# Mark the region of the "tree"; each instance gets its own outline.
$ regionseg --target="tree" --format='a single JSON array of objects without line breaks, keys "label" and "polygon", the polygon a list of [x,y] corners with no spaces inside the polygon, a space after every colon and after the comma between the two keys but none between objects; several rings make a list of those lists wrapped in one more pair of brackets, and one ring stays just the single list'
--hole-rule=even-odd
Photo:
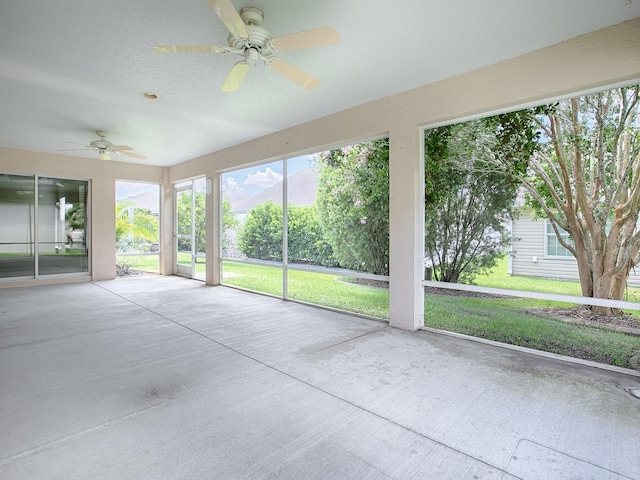
[{"label": "tree", "polygon": [[233,212],[232,205],[229,199],[225,197],[222,201],[222,246],[223,256],[226,256],[226,252],[230,249],[232,242],[232,235],[234,235],[240,224],[236,214]]},{"label": "tree", "polygon": [[287,228],[288,233],[287,237],[288,249],[287,254],[289,263],[306,263],[330,267],[338,266],[338,262],[333,255],[333,251],[329,243],[325,239],[319,220],[317,209],[313,206],[299,206],[289,205],[287,212],[288,221]]},{"label": "tree", "polygon": [[116,243],[121,244],[127,242],[137,243],[141,241],[154,242],[158,242],[158,217],[152,214],[149,209],[136,208],[131,202],[124,201],[116,203],[115,218],[115,223]]},{"label": "tree", "polygon": [[248,215],[240,232],[239,237],[239,246],[243,254],[250,258],[265,260],[282,261],[283,224],[282,217],[283,219],[282,206],[276,205],[273,201],[269,200],[252,208]]},{"label": "tree", "polygon": [[510,241],[506,224],[515,215],[513,206],[518,190],[518,183],[511,172],[496,168],[494,159],[499,158],[515,172],[523,172],[534,148],[536,135],[531,121],[521,112],[506,114],[428,130],[425,135],[425,253],[435,280],[450,282],[471,282],[476,275],[495,266],[497,259],[504,255]]},{"label": "tree", "polygon": [[85,207],[84,203],[79,203],[74,203],[65,211],[66,228],[71,230],[78,229],[85,229]]},{"label": "tree", "polygon": [[[185,194],[177,196],[178,230],[179,232],[187,235],[191,233],[192,217],[192,207],[193,213],[195,240],[195,252],[201,253],[206,251],[206,193],[201,191],[191,190],[189,195]],[[189,246],[186,242],[184,248],[190,250]],[[193,197],[193,206],[192,203],[192,195]]]},{"label": "tree", "polygon": [[342,267],[375,274],[387,275],[389,267],[389,149],[388,138],[328,151],[317,159],[319,171],[319,186],[316,201],[321,225],[326,239],[333,250],[335,257]]},{"label": "tree", "polygon": [[[639,86],[635,85],[563,101],[545,107],[533,116],[541,132],[540,147],[530,161],[527,175],[520,175],[530,203],[536,213],[550,221],[560,243],[576,257],[583,296],[616,299],[622,299],[630,270],[640,261],[640,233],[638,226],[640,207],[640,137]],[[592,307],[602,313],[618,313],[616,309]],[[561,234],[562,229],[569,233],[570,240],[566,240]]]}]

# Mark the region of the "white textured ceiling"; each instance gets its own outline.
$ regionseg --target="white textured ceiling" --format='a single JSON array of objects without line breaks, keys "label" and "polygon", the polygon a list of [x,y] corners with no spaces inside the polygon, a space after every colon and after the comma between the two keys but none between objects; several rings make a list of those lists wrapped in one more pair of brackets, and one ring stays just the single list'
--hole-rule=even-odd
[{"label": "white textured ceiling", "polygon": [[[376,99],[507,59],[589,32],[640,16],[640,0],[321,0],[232,0],[236,7],[254,6],[264,10],[265,18],[263,25],[274,37],[326,25],[336,28],[342,40],[338,45],[286,53],[281,56],[320,79],[319,87],[308,92],[264,67],[251,70],[237,93],[223,93],[218,90],[230,68],[240,58],[227,54],[157,54],[150,47],[156,44],[201,44],[226,45],[227,30],[206,0],[1,0],[0,5],[0,146],[51,153],[75,147],[64,141],[88,143],[96,139],[95,130],[106,130],[112,143],[128,145],[148,157],[144,162],[119,156],[113,159],[165,167]],[[98,161],[96,151],[68,152]],[[141,97],[142,92],[152,92],[160,98],[151,101]]]}]

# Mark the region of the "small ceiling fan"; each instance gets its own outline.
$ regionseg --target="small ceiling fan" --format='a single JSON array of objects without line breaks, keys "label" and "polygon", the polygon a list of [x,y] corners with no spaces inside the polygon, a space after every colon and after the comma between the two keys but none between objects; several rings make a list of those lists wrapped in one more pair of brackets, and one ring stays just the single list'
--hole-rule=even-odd
[{"label": "small ceiling fan", "polygon": [[264,14],[260,9],[253,7],[245,7],[238,12],[229,0],[207,0],[230,32],[228,38],[228,46],[202,45],[156,45],[152,47],[158,53],[232,53],[243,57],[232,68],[222,85],[221,91],[229,92],[237,90],[251,67],[261,62],[272,70],[306,89],[314,89],[320,81],[296,66],[278,57],[277,53],[337,44],[340,40],[339,35],[332,27],[327,26],[273,38],[268,31],[260,26],[264,19]]},{"label": "small ceiling fan", "polygon": [[110,154],[112,153],[142,160],[146,159],[146,156],[139,154],[133,152],[131,147],[122,145],[116,145],[106,140],[107,132],[98,130],[96,132],[100,139],[92,141],[90,144],[86,145],[73,142],[65,142],[67,143],[71,143],[85,147],[80,149],[58,150],[59,151],[93,150],[98,151],[100,160],[111,160]]}]

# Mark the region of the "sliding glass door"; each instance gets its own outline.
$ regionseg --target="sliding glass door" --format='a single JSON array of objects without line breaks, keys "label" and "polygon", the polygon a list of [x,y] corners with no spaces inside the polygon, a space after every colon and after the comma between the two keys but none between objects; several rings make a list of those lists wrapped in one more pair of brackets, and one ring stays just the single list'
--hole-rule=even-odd
[{"label": "sliding glass door", "polygon": [[87,216],[88,182],[84,180],[31,176],[0,174],[0,270],[0,278],[36,278],[47,275],[85,273],[89,272],[88,252],[86,238],[88,220]]}]

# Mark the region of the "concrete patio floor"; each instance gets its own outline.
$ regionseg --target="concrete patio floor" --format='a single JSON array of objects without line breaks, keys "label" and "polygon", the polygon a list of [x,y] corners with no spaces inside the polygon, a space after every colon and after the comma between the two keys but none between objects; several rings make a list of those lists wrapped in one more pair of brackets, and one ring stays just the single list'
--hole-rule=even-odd
[{"label": "concrete patio floor", "polygon": [[465,479],[640,479],[640,401],[625,390],[640,387],[640,376],[608,371],[434,333],[400,331],[379,322],[175,277],[150,277],[102,282],[0,290],[0,479]]}]

